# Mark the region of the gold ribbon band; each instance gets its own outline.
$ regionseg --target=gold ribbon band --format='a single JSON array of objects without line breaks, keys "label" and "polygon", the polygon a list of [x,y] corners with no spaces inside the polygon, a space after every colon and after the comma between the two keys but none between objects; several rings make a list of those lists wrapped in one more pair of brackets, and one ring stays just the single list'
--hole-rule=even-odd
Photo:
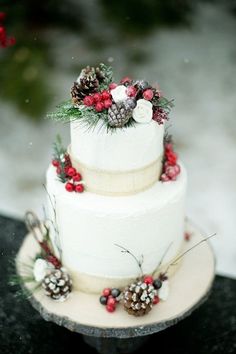
[{"label": "gold ribbon band", "polygon": [[69,145],[68,152],[70,156],[72,164],[81,174],[83,178],[85,185],[86,190],[93,193],[97,194],[113,196],[117,196],[130,195],[146,190],[154,184],[159,180],[162,168],[162,155],[156,160],[148,165],[144,166],[143,168],[126,171],[108,171],[100,169],[93,168],[86,165],[82,163],[72,155],[71,148]]}]

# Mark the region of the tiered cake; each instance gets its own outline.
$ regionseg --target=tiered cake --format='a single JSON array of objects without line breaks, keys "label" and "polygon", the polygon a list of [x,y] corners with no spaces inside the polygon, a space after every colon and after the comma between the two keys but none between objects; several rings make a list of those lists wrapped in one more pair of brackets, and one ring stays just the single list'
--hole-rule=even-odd
[{"label": "tiered cake", "polygon": [[86,67],[81,73],[71,90],[73,102],[60,107],[58,112],[52,116],[58,119],[70,119],[71,143],[66,151],[57,146],[53,162],[47,173],[47,184],[49,217],[57,227],[51,228],[51,239],[72,279],[74,287],[86,292],[100,292],[105,287],[123,287],[139,276],[141,264],[143,274],[153,274],[161,262],[163,269],[180,253],[184,235],[186,172],[182,164],[178,163],[171,139],[165,132],[165,124],[171,104],[161,93],[159,89],[142,80],[133,80],[127,77],[121,80],[118,85],[113,82],[111,69],[102,64],[98,68]]}]

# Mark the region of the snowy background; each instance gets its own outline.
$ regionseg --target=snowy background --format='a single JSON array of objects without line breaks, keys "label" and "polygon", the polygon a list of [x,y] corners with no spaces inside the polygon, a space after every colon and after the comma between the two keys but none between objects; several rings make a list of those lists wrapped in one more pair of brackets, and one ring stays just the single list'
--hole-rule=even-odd
[{"label": "snowy background", "polygon": [[[188,16],[189,20],[186,25],[174,26],[157,26],[144,35],[127,34],[108,20],[98,1],[92,0],[83,5],[83,20],[86,24],[86,30],[68,30],[56,25],[45,29],[33,27],[31,37],[37,44],[41,35],[47,44],[47,59],[42,55],[40,64],[26,65],[24,70],[12,72],[11,85],[21,76],[27,80],[47,80],[47,88],[51,95],[51,100],[47,108],[52,110],[55,104],[68,97],[68,93],[72,83],[78,74],[78,68],[86,64],[95,64],[102,61],[112,65],[117,79],[125,75],[151,80],[156,79],[167,97],[175,99],[175,105],[171,117],[171,127],[180,157],[187,167],[189,178],[187,200],[187,215],[208,234],[216,232],[217,236],[211,241],[216,252],[218,273],[236,277],[236,122],[236,18],[228,2],[198,2]],[[65,144],[69,142],[69,126],[53,123],[44,119],[46,113],[41,113],[41,119],[29,119],[26,106],[33,105],[30,90],[20,92],[23,105],[19,106],[5,94],[5,86],[0,84],[0,157],[1,175],[0,198],[0,214],[22,219],[26,209],[32,209],[42,215],[42,207],[45,203],[45,192],[43,187],[45,172],[51,158],[52,144],[57,133],[62,134]],[[0,49],[1,72],[11,61],[22,62],[34,49],[28,49],[27,44],[18,45],[11,48],[10,56],[7,49]],[[98,31],[102,46],[97,38],[90,35]],[[12,16],[10,7],[7,16]],[[48,58],[53,58],[53,66]],[[46,65],[40,68],[45,59]]]}]

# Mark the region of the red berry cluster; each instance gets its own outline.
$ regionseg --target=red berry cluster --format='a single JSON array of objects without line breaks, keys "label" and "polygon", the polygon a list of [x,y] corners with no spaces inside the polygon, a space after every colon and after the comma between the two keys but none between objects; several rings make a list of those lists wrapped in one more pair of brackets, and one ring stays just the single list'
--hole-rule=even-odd
[{"label": "red berry cluster", "polygon": [[65,188],[68,192],[72,192],[74,191],[78,193],[82,193],[84,191],[84,187],[82,183],[80,183],[82,179],[82,177],[80,173],[72,166],[70,158],[68,154],[65,154],[63,158],[56,159],[52,160],[52,165],[57,168],[56,169],[57,174],[59,175],[61,179],[65,184]]},{"label": "red berry cluster", "polygon": [[161,181],[163,181],[163,182],[176,180],[177,177],[180,173],[180,167],[177,163],[178,156],[177,155],[173,150],[173,145],[170,143],[166,143],[165,145],[164,158],[163,171],[161,177]]},{"label": "red berry cluster", "polygon": [[158,108],[154,110],[153,114],[153,118],[152,119],[158,123],[160,125],[164,124],[164,121],[168,120],[168,115],[167,113],[163,108],[159,107]]},{"label": "red berry cluster", "polygon": [[5,20],[6,14],[4,12],[0,12],[0,46],[4,48],[14,45],[16,42],[15,38],[13,37],[9,37],[7,36],[5,26],[3,24],[4,18]]},{"label": "red berry cluster", "polygon": [[89,107],[93,106],[97,112],[100,112],[111,107],[112,103],[111,96],[110,92],[107,90],[105,90],[101,92],[97,92],[93,94],[86,96],[83,101],[84,105]]},{"label": "red berry cluster", "polygon": [[112,288],[105,288],[103,291],[101,296],[100,297],[100,302],[101,304],[106,306],[106,310],[109,312],[114,312],[116,308],[116,304],[120,301],[120,296],[121,292],[119,289],[115,288],[111,289]]}]

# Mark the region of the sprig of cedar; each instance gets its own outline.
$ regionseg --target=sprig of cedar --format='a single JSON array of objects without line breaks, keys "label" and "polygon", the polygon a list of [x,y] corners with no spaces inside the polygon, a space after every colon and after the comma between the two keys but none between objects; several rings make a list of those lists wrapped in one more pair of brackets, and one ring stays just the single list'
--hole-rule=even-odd
[{"label": "sprig of cedar", "polygon": [[53,159],[57,160],[59,163],[59,167],[61,171],[58,175],[59,178],[62,183],[64,183],[67,181],[67,177],[65,172],[66,162],[65,157],[67,153],[66,149],[63,147],[62,142],[60,135],[58,135],[56,136],[56,140],[53,144],[53,148],[54,152],[53,155]]}]

